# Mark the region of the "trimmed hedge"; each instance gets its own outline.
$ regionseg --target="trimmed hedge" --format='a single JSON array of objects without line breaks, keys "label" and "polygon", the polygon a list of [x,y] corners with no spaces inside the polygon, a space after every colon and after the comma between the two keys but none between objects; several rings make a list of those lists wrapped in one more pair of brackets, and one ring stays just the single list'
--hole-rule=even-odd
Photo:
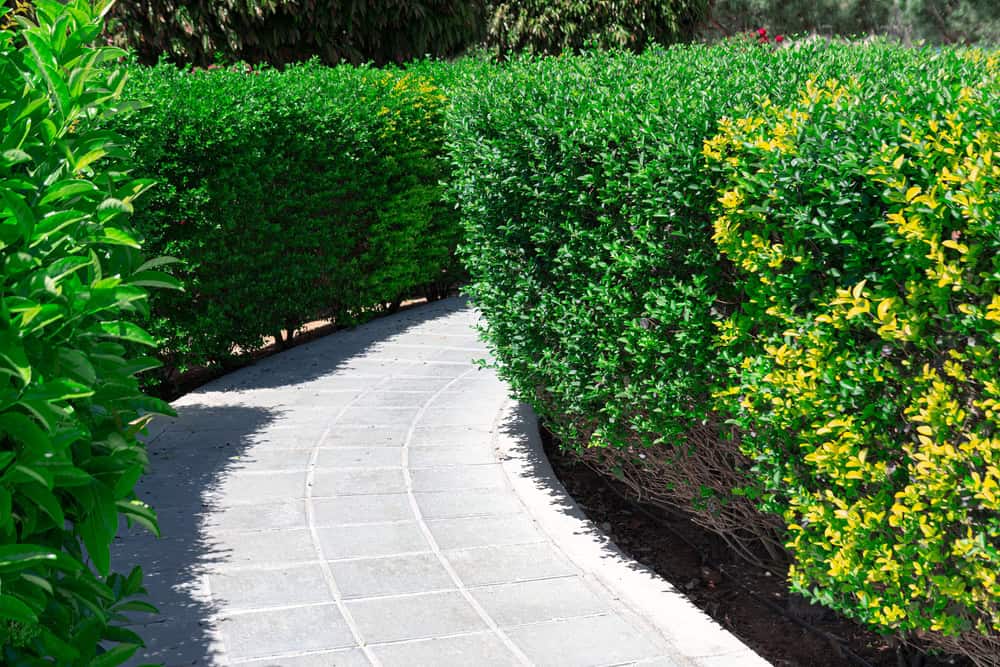
[{"label": "trimmed hedge", "polygon": [[154,413],[172,413],[168,405],[141,393],[136,375],[159,364],[139,350],[156,342],[137,322],[148,317],[147,287],[177,287],[160,269],[169,259],[144,260],[128,219],[134,201],[150,184],[124,175],[120,136],[94,129],[90,121],[120,110],[124,71],[106,63],[122,56],[119,50],[88,46],[100,34],[102,2],[36,0],[34,22],[20,16],[14,30],[0,30],[0,105],[3,128],[0,160],[0,366],[4,378],[0,388],[0,662],[6,665],[115,665],[126,661],[142,642],[126,625],[125,613],[152,609],[132,597],[143,592],[139,567],[127,575],[110,572],[110,547],[122,518],[156,529],[155,514],[134,496],[133,487],[147,463],[145,448],[135,438]]},{"label": "trimmed hedge", "polygon": [[[759,551],[778,537],[790,551],[794,589],[889,633],[927,631],[932,638],[965,633],[957,648],[970,655],[997,633],[998,512],[991,498],[995,484],[996,262],[995,109],[995,56],[972,51],[912,50],[878,42],[867,45],[809,43],[778,49],[741,39],[713,47],[680,47],[638,55],[591,53],[578,58],[515,59],[506,67],[469,74],[472,81],[453,90],[450,148],[456,174],[453,187],[468,232],[463,254],[471,277],[470,292],[487,319],[484,331],[499,361],[501,375],[547,420],[561,440],[647,496],[685,509],[754,559],[781,559],[782,553]],[[899,330],[881,334],[873,317],[894,320]],[[833,87],[821,93],[825,80],[842,80],[850,92]],[[835,448],[825,427],[847,435]]]},{"label": "trimmed hedge", "polygon": [[739,310],[721,324],[724,344],[743,353],[730,389],[722,393],[742,426],[744,451],[754,459],[766,506],[784,515],[794,562],[790,575],[793,587],[816,600],[888,631],[991,634],[1000,631],[1000,332],[1000,165],[993,156],[1000,146],[1000,55],[946,51],[921,57],[922,68],[897,70],[890,81],[865,79],[863,72],[836,80],[813,77],[790,104],[771,104],[765,98],[753,114],[725,123],[704,150],[724,178],[714,236],[727,258],[739,267],[744,300]]},{"label": "trimmed hedge", "polygon": [[455,212],[440,200],[448,169],[441,155],[443,142],[442,93],[423,75],[401,71],[306,64],[282,71],[237,69],[189,72],[166,65],[151,69],[135,68],[127,94],[151,102],[147,110],[116,120],[114,127],[129,138],[134,174],[160,181],[135,221],[150,249],[185,259],[179,274],[187,293],[156,295],[153,333],[163,340],[164,356],[172,367],[225,362],[233,353],[234,344],[245,351],[260,348],[265,337],[291,333],[305,322],[326,317],[348,324],[417,293],[438,294],[456,279],[454,252],[460,230]]}]

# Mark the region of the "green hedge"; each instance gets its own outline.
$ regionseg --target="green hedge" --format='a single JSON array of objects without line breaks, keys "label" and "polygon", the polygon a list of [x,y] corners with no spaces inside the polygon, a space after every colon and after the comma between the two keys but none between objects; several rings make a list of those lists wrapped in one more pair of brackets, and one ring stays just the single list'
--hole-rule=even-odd
[{"label": "green hedge", "polygon": [[170,413],[170,407],[141,393],[135,374],[158,365],[140,351],[156,342],[137,322],[148,317],[147,287],[176,287],[176,283],[159,269],[169,260],[144,261],[128,218],[134,201],[150,184],[123,175],[121,137],[94,128],[90,121],[118,110],[123,71],[105,64],[123,54],[116,50],[87,46],[100,34],[102,2],[37,0],[35,24],[22,19],[13,30],[0,31],[0,104],[3,126],[0,166],[0,366],[4,379],[0,388],[0,662],[6,665],[116,665],[128,659],[142,641],[125,627],[124,613],[150,609],[131,597],[142,592],[139,568],[126,575],[110,573],[110,546],[122,517],[156,530],[155,516],[132,492],[148,460],[136,436],[155,412]]},{"label": "green hedge", "polygon": [[[471,278],[470,293],[486,317],[485,333],[500,363],[500,372],[570,446],[611,461],[612,472],[667,462],[640,493],[680,504],[740,544],[755,536],[766,544],[771,523],[744,519],[747,502],[792,523],[783,535],[794,564],[790,574],[796,590],[888,632],[967,633],[957,649],[974,655],[977,640],[997,633],[999,523],[993,494],[996,483],[996,202],[995,167],[995,56],[959,51],[914,50],[888,45],[798,44],[779,49],[742,39],[712,47],[681,47],[639,55],[589,54],[579,58],[517,59],[499,70],[475,73],[452,93],[451,152],[456,174],[453,186],[468,233],[464,254]],[[794,377],[810,362],[782,314],[820,337],[841,340],[815,371],[826,388],[817,398],[775,371],[798,348]],[[816,318],[826,310],[868,306],[873,314],[894,289],[900,293],[881,318],[910,307],[908,338],[876,337],[878,324],[851,310],[858,326],[840,331]],[[835,461],[814,453],[828,435],[820,418],[865,422]],[[813,92],[831,78],[850,85],[850,105],[811,108]],[[982,182],[973,196],[940,174],[946,164],[966,178],[977,164]],[[929,220],[919,238],[893,216],[898,213]],[[941,149],[927,128],[949,127],[961,123]],[[669,476],[671,459],[691,476],[680,490]],[[720,476],[740,482],[728,490],[711,483]],[[729,228],[718,219],[735,211],[741,215]],[[797,265],[799,254],[813,258],[806,271]]]},{"label": "green hedge", "polygon": [[134,219],[149,248],[185,260],[177,274],[187,287],[184,295],[157,295],[153,333],[163,341],[164,357],[175,367],[226,361],[236,345],[245,351],[260,348],[263,338],[322,317],[350,323],[417,293],[436,294],[455,280],[454,250],[460,230],[454,210],[441,202],[441,182],[449,175],[443,157],[442,95],[426,76],[400,71],[307,64],[286,69],[186,71],[167,66],[134,69],[127,94],[150,102],[150,107],[116,121],[114,127],[129,138],[134,174],[158,180],[146,206]]},{"label": "green hedge", "polygon": [[742,425],[744,450],[755,459],[765,503],[788,521],[792,586],[817,600],[864,621],[898,632],[1000,632],[1000,384],[1000,166],[992,155],[1000,146],[1000,57],[977,52],[947,51],[921,57],[921,69],[897,69],[889,81],[873,80],[853,71],[838,79],[807,81],[799,98],[784,104],[762,104],[752,115],[725,123],[705,153],[724,177],[714,236],[727,258],[737,265],[744,298],[741,308],[723,323],[725,345],[743,353],[730,389],[720,393]]}]

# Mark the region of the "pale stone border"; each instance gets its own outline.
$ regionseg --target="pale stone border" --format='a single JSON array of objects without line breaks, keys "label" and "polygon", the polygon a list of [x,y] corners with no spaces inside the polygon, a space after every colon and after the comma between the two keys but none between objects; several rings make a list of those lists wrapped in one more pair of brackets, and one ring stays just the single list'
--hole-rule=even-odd
[{"label": "pale stone border", "polygon": [[555,545],[582,571],[604,586],[612,597],[619,600],[654,627],[678,656],[700,667],[721,667],[725,665],[744,667],[766,667],[770,664],[693,604],[670,584],[648,568],[627,557],[585,515],[555,476],[544,452],[535,414],[527,405],[509,401],[501,410],[497,423],[496,445],[501,464],[512,488],[534,520]]}]

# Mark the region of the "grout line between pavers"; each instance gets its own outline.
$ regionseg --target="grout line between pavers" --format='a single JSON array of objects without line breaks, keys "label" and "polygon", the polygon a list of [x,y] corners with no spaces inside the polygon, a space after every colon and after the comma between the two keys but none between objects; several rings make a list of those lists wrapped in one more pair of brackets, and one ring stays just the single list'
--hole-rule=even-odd
[{"label": "grout line between pavers", "polygon": [[381,667],[381,662],[366,644],[359,627],[346,606],[329,564],[325,558],[315,519],[315,509],[313,505],[312,491],[320,448],[340,419],[357,400],[384,384],[390,378],[386,377],[375,382],[342,407],[316,442],[305,481],[305,503],[306,521],[315,550],[320,560],[320,566],[323,576],[341,614],[347,624],[356,644],[362,649],[366,657],[374,667]]},{"label": "grout line between pavers", "polygon": [[446,388],[455,384],[479,368],[475,367],[453,379],[431,397],[413,419],[403,445],[403,462],[404,476],[411,507],[419,526],[436,557],[457,586],[462,596],[511,653],[515,656],[522,665],[529,666],[533,664],[524,653],[470,593],[455,570],[442,551],[424,519],[414,494],[412,477],[408,467],[410,446],[420,419],[434,400],[443,393]]}]

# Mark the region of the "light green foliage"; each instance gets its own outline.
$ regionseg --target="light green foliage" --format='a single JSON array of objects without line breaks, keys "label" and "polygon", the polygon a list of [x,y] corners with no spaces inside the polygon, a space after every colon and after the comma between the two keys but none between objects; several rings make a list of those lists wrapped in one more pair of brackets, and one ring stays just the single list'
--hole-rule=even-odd
[{"label": "light green foliage", "polygon": [[915,65],[897,67],[889,80],[872,80],[854,71],[837,80],[810,79],[792,104],[772,104],[765,98],[751,115],[720,124],[720,134],[705,144],[706,157],[724,174],[714,236],[727,258],[739,267],[742,307],[721,325],[721,343],[743,355],[730,388],[720,393],[742,425],[744,451],[755,460],[767,507],[784,515],[793,559],[792,586],[816,600],[887,631],[997,634],[1000,630],[1000,391],[1000,224],[1000,167],[994,155],[1000,147],[1000,57],[987,51],[916,52]]},{"label": "light green foliage", "polygon": [[148,316],[147,287],[176,287],[175,281],[161,271],[165,260],[144,261],[128,219],[134,201],[149,185],[122,174],[120,140],[114,134],[94,129],[93,121],[115,112],[125,77],[111,62],[122,55],[118,50],[88,46],[101,33],[102,2],[37,0],[34,24],[22,17],[14,28],[0,32],[0,105],[3,127],[0,155],[0,367],[0,565],[0,663],[23,665],[116,665],[127,659],[142,642],[122,625],[121,613],[145,608],[131,597],[142,592],[139,568],[126,577],[110,572],[109,549],[122,516],[156,530],[154,512],[134,498],[133,486],[146,465],[145,448],[135,439],[153,412],[170,413],[170,407],[141,393],[135,374],[158,364],[138,351],[156,342],[136,321]]},{"label": "light green foliage", "polygon": [[430,80],[415,72],[306,64],[286,69],[185,71],[166,65],[152,69],[136,68],[126,94],[152,102],[146,110],[116,120],[114,126],[128,137],[135,173],[160,181],[135,221],[151,249],[185,259],[180,271],[187,293],[157,295],[154,333],[164,340],[163,353],[173,367],[224,362],[237,344],[244,351],[260,348],[263,338],[319,318],[334,318],[343,325],[424,290],[434,295],[454,280],[454,252],[460,230],[455,213],[439,200],[448,166],[441,158],[443,96]]}]

